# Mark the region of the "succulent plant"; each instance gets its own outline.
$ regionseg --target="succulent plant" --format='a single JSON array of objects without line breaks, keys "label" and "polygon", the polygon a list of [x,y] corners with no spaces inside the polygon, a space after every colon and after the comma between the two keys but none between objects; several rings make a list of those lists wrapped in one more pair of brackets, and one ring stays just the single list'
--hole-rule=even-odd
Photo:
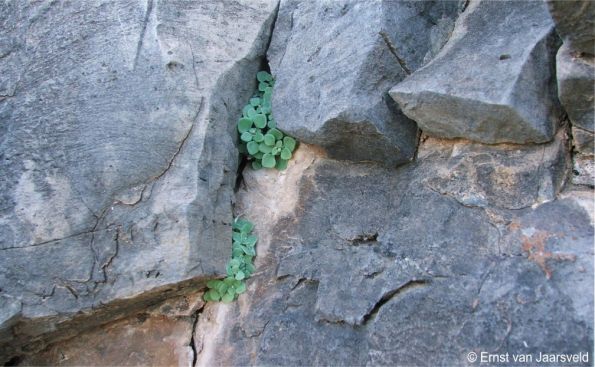
[{"label": "succulent plant", "polygon": [[254,256],[256,255],[255,246],[258,240],[257,237],[251,234],[254,227],[252,223],[247,220],[236,218],[233,223],[232,230],[232,257],[226,267],[227,277],[223,279],[209,280],[207,283],[208,290],[203,297],[205,301],[221,301],[225,303],[229,303],[236,299],[236,297],[246,291],[246,285],[245,280],[253,274],[255,270],[253,263]]},{"label": "succulent plant", "polygon": [[259,71],[256,76],[258,83],[258,92],[242,110],[242,116],[238,121],[237,126],[240,137],[240,153],[247,155],[253,169],[270,168],[275,168],[279,170],[283,170],[287,168],[287,161],[291,159],[294,151],[298,145],[294,138],[287,136],[276,127],[276,123],[271,115],[272,109],[271,99],[272,97],[272,90],[275,82],[272,76],[266,71]]}]

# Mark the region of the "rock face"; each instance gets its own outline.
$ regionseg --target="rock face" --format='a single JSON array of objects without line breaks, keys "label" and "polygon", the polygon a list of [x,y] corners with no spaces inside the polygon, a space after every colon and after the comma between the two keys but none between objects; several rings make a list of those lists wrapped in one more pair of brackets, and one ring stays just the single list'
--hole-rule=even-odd
[{"label": "rock face", "polygon": [[[220,244],[230,243],[231,204],[238,160],[234,141],[236,137],[235,120],[256,86],[254,75],[261,67],[277,6],[271,1],[148,2],[131,1],[47,2],[3,2],[0,6],[0,68],[1,164],[0,259],[1,344],[14,354],[22,344],[29,343],[28,350],[41,348],[46,333],[73,335],[82,327],[114,318],[121,310],[144,306],[148,295],[158,298],[192,280],[223,273],[230,249]],[[96,310],[107,310],[99,316],[90,314]],[[76,313],[75,323],[69,323]]]},{"label": "rock face", "polygon": [[197,314],[204,305],[201,299],[201,294],[189,294],[171,299],[164,303],[145,311],[89,331],[83,333],[72,340],[56,344],[39,354],[32,356],[26,356],[18,361],[20,365],[35,366],[92,366],[96,365],[109,366],[191,366],[194,356],[194,351],[191,344],[193,329]]},{"label": "rock face", "polygon": [[556,31],[563,39],[565,44],[575,50],[592,56],[595,55],[595,3],[587,0],[546,0],[550,13],[556,24]]},{"label": "rock face", "polygon": [[595,101],[594,96],[593,86],[595,82],[595,60],[593,56],[581,56],[575,52],[565,43],[558,52],[556,61],[557,68],[558,90],[559,98],[573,125],[593,133],[595,130],[595,114],[594,105]]},{"label": "rock face", "polygon": [[415,123],[402,114],[387,94],[388,89],[422,65],[424,58],[441,47],[450,24],[458,13],[459,1],[438,2],[394,1],[365,2],[359,1],[337,1],[317,2],[288,0],[281,2],[271,46],[267,54],[276,83],[273,96],[273,112],[279,127],[302,141],[324,147],[331,157],[344,160],[381,162],[393,166],[409,161],[413,157],[417,141],[417,131]]},{"label": "rock face", "polygon": [[[251,173],[239,195],[240,210],[262,218],[256,229],[268,234],[258,245],[257,276],[250,280],[248,291],[236,304],[207,307],[198,322],[195,340],[199,346],[205,338],[217,341],[198,353],[198,365],[433,365],[466,366],[468,352],[496,351],[537,355],[544,350],[593,355],[593,212],[592,191],[566,191],[550,202],[522,193],[528,182],[513,180],[507,171],[477,176],[477,180],[494,185],[494,199],[477,206],[461,200],[457,192],[464,192],[471,180],[453,181],[450,192],[437,192],[433,184],[444,174],[438,168],[456,165],[465,157],[468,170],[480,171],[483,166],[507,167],[515,155],[523,153],[535,164],[517,168],[520,177],[534,177],[539,161],[533,147],[502,146],[478,155],[472,145],[427,139],[422,145],[416,163],[394,170],[327,160],[302,145],[299,160],[275,181],[266,173]],[[279,202],[296,189],[299,193],[292,210],[267,217],[260,214],[269,212],[268,203]],[[496,198],[508,203],[507,189],[526,198],[522,208],[505,209]],[[286,179],[301,174],[301,180]],[[546,149],[559,150],[554,143]]]},{"label": "rock face", "polygon": [[415,120],[422,130],[431,135],[447,138],[464,138],[485,143],[541,143],[551,140],[555,132],[559,114],[556,93],[554,56],[559,43],[555,34],[553,24],[546,7],[541,1],[472,1],[457,21],[452,37],[434,60],[391,89],[390,93],[406,115]]}]

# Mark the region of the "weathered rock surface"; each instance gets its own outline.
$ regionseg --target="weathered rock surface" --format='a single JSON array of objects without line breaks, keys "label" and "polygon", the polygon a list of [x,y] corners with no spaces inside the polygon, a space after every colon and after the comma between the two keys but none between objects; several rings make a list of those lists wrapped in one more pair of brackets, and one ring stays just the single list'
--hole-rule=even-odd
[{"label": "weathered rock surface", "polygon": [[[454,193],[437,193],[431,184],[444,173],[436,168],[465,163],[469,171],[480,171],[482,166],[505,167],[514,164],[517,146],[501,146],[485,152],[482,160],[471,144],[429,139],[422,143],[417,163],[390,170],[371,165],[357,165],[325,159],[305,145],[300,146],[298,161],[276,180],[270,177],[271,173],[252,172],[245,177],[245,187],[239,191],[239,209],[260,220],[256,231],[267,234],[258,244],[257,273],[249,282],[249,290],[236,304],[207,306],[197,325],[198,365],[468,365],[468,352],[529,353],[535,358],[545,350],[566,353],[588,353],[591,359],[581,365],[592,363],[593,341],[593,191],[570,191],[559,194],[556,200],[544,202],[524,189],[536,174],[531,164],[524,167],[527,176],[515,181],[508,172],[479,175],[479,179],[499,187],[482,206],[464,205],[456,195],[474,179],[455,181],[462,189]],[[523,206],[535,201],[532,206],[513,209],[505,208],[510,200],[504,188],[528,197]],[[281,202],[284,209],[267,218],[271,203]],[[283,200],[296,190],[300,192],[297,199]],[[556,151],[556,142],[540,149]],[[527,147],[527,158],[535,155],[533,147]]]},{"label": "weathered rock surface", "polygon": [[595,111],[594,107],[595,101],[594,95],[595,73],[595,60],[593,56],[581,56],[573,50],[565,43],[559,49],[556,60],[557,69],[558,91],[559,98],[573,125],[589,131],[592,133],[595,131]]},{"label": "weathered rock surface", "polygon": [[422,159],[438,156],[447,157],[441,165],[436,165],[435,173],[423,182],[431,189],[439,193],[453,197],[464,206],[493,207],[508,209],[520,209],[529,207],[535,204],[554,200],[565,183],[571,167],[568,139],[566,131],[560,130],[552,143],[523,146],[504,144],[489,146],[464,140],[453,141],[428,137],[419,149],[418,157]]},{"label": "weathered rock surface", "polygon": [[191,366],[194,358],[194,351],[191,343],[194,324],[198,313],[204,304],[201,299],[202,293],[196,294],[190,294],[174,298],[143,312],[83,333],[75,338],[54,345],[40,353],[32,356],[26,356],[18,361],[20,365],[37,366]]},{"label": "weathered rock surface", "polygon": [[465,138],[485,143],[526,143],[530,142],[541,143],[551,140],[555,132],[559,114],[556,95],[554,58],[559,42],[554,30],[553,23],[544,3],[540,1],[473,1],[457,21],[452,37],[436,58],[390,90],[390,94],[406,115],[415,120],[422,130],[431,135],[447,138]]},{"label": "weathered rock surface", "polygon": [[[17,352],[18,347],[27,342],[28,350],[41,348],[46,333],[72,335],[85,326],[123,316],[120,311],[143,307],[151,297],[167,297],[166,290],[179,287],[193,280],[222,273],[230,250],[221,244],[230,242],[231,205],[237,165],[235,120],[255,87],[254,75],[261,67],[277,6],[273,1],[148,2],[125,1],[53,2],[3,2],[0,6],[0,68],[2,76],[0,84],[0,168],[3,178],[0,182],[0,290],[3,303],[0,330],[5,350],[0,347],[0,356]],[[97,310],[114,310],[97,316],[90,315]],[[76,313],[76,322],[69,323]]]},{"label": "weathered rock surface", "polygon": [[592,155],[595,153],[594,138],[594,133],[589,131],[584,130],[580,128],[572,127],[573,140],[574,144],[575,150],[581,153],[586,154]]},{"label": "weathered rock surface", "polygon": [[387,94],[388,90],[410,72],[420,67],[425,57],[440,48],[449,29],[448,24],[458,15],[459,1],[436,2],[432,1],[415,2],[380,1],[376,2],[348,1],[317,2],[288,0],[281,3],[271,45],[267,53],[276,82],[273,95],[273,112],[279,127],[302,141],[324,147],[330,156],[338,159],[360,161],[377,161],[393,167],[413,158],[417,141],[417,130],[415,123],[402,114]]},{"label": "weathered rock surface", "polygon": [[595,55],[595,2],[587,0],[546,0],[547,5],[552,17],[556,24],[556,31],[563,39],[565,44],[574,50],[591,55]]}]

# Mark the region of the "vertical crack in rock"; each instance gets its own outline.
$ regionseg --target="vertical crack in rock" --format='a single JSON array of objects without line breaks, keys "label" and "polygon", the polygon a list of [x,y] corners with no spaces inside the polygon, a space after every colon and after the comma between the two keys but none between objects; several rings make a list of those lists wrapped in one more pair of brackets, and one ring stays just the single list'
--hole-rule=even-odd
[{"label": "vertical crack in rock", "polygon": [[199,321],[199,317],[203,310],[206,304],[206,303],[201,307],[193,314],[192,319],[192,326],[191,335],[189,343],[189,345],[192,351],[192,362],[191,366],[196,366],[199,351],[197,351],[196,344],[195,335],[197,327]]},{"label": "vertical crack in rock", "polygon": [[387,46],[390,52],[394,55],[403,71],[408,75],[411,75],[411,71],[408,67],[404,59],[401,58],[398,53],[396,47],[389,37],[388,34],[384,31],[380,31],[379,34],[383,39]]},{"label": "vertical crack in rock", "polygon": [[137,45],[134,62],[133,67],[133,69],[137,69],[136,68],[138,61],[138,60],[142,47],[149,19],[153,9],[153,1],[155,0],[147,0],[147,7],[143,21],[141,31]]}]

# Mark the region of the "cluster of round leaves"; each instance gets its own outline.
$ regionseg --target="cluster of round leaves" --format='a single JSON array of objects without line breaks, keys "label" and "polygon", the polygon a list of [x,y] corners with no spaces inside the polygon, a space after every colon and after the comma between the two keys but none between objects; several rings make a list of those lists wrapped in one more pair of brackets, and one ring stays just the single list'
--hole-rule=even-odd
[{"label": "cluster of round leaves", "polygon": [[259,83],[259,92],[255,97],[251,98],[250,103],[244,107],[242,116],[239,120],[237,125],[241,140],[240,151],[248,156],[252,163],[253,169],[268,168],[276,168],[280,170],[284,170],[296,147],[297,143],[294,138],[284,135],[281,131],[277,129],[275,121],[271,115],[271,105],[272,89],[274,85],[274,80],[268,72],[264,71],[257,72],[257,79]]},{"label": "cluster of round leaves", "polygon": [[245,281],[255,270],[253,263],[253,259],[255,255],[255,246],[257,241],[257,237],[251,234],[254,227],[252,223],[246,220],[236,218],[233,223],[233,228],[232,237],[233,241],[232,250],[232,257],[226,267],[227,276],[225,279],[211,280],[207,282],[208,291],[203,296],[205,301],[221,301],[225,303],[230,303],[240,294],[246,292],[246,286]]}]

